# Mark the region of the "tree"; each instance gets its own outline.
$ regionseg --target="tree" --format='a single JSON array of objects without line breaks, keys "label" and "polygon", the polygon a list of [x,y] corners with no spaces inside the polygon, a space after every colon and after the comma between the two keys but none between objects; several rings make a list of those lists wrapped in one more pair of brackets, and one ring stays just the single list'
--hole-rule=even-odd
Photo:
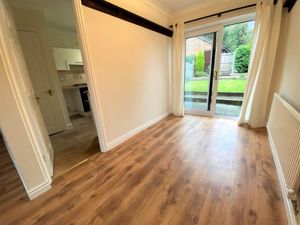
[{"label": "tree", "polygon": [[205,56],[202,50],[199,50],[199,51],[196,56],[195,59],[195,76],[197,76],[197,77],[202,75],[204,70],[205,62]]},{"label": "tree", "polygon": [[241,45],[252,43],[253,34],[254,22],[252,21],[250,22],[240,23],[232,25],[226,26],[225,25],[223,36],[223,46],[227,48],[232,52],[233,52]]},{"label": "tree", "polygon": [[251,49],[251,45],[249,44],[247,45],[242,45],[238,48],[237,49],[235,53],[235,57],[234,66],[235,70],[239,73],[244,73],[248,72],[248,68],[250,59]]}]

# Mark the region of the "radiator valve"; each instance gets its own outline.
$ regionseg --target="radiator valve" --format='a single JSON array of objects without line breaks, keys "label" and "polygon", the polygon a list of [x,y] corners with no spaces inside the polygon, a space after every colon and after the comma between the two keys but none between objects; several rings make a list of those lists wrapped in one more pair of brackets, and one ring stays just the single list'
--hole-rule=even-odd
[{"label": "radiator valve", "polygon": [[289,199],[291,200],[293,208],[295,215],[297,215],[299,210],[298,209],[297,196],[295,192],[293,191],[295,190],[289,189],[288,192],[288,197],[287,195],[288,199]]}]

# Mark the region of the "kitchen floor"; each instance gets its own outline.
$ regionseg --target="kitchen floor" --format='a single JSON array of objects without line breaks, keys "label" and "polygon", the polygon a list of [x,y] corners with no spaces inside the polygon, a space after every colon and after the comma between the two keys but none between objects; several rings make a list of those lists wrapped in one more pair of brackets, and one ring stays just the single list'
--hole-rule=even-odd
[{"label": "kitchen floor", "polygon": [[85,117],[78,115],[71,117],[73,128],[64,131],[50,136],[51,141],[54,149],[54,176],[57,176],[63,173],[69,169],[84,161],[93,155],[100,152],[100,148],[97,135],[96,129],[94,125],[91,117]]}]

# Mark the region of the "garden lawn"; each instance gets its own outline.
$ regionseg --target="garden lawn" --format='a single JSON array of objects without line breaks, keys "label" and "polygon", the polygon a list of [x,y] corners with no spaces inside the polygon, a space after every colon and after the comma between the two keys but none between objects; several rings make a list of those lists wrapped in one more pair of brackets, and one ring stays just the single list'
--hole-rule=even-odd
[{"label": "garden lawn", "polygon": [[[218,92],[227,92],[244,93],[244,92],[246,85],[246,79],[242,79],[240,80],[219,80],[218,87]],[[185,91],[202,92],[207,92],[208,90],[208,80],[193,80],[191,81],[185,81]]]}]

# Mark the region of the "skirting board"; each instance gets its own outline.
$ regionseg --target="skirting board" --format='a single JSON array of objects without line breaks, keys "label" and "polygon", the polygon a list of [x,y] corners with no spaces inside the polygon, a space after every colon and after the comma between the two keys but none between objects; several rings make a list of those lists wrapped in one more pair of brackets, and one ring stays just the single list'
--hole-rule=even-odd
[{"label": "skirting board", "polygon": [[126,141],[127,140],[140,132],[156,123],[165,118],[171,113],[167,112],[165,113],[138,127],[132,130],[118,138],[112,141],[107,144],[107,150],[110,150],[122,143]]},{"label": "skirting board", "polygon": [[73,125],[70,121],[70,123],[67,123],[66,126],[67,129],[73,129]]},{"label": "skirting board", "polygon": [[12,154],[11,153],[9,146],[7,144],[5,139],[4,138],[4,143],[12,160],[18,173],[24,187],[30,200],[32,200],[50,189],[51,189],[51,182],[49,181],[47,181],[30,190],[27,189],[23,178],[21,173],[20,172],[18,167]]},{"label": "skirting board", "polygon": [[44,193],[50,189],[51,189],[51,182],[47,181],[45,182],[31,190],[27,192],[28,195],[30,200],[32,200]]},{"label": "skirting board", "polygon": [[275,164],[276,170],[279,180],[281,190],[285,208],[287,218],[288,222],[288,225],[298,225],[297,220],[296,222],[296,217],[294,213],[293,208],[291,201],[287,198],[287,189],[284,177],[282,168],[279,160],[274,142],[271,134],[269,131],[269,129],[267,125],[268,137],[269,141],[273,157]]}]

